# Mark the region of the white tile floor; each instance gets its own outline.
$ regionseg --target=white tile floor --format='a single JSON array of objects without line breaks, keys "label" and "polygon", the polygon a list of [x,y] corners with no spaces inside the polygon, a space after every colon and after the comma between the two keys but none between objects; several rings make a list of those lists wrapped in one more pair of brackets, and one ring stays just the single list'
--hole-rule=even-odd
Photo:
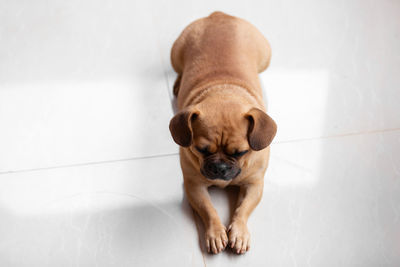
[{"label": "white tile floor", "polygon": [[[0,266],[391,266],[400,266],[400,54],[400,1],[395,1],[278,1],[118,1],[0,1]],[[271,42],[273,51],[272,65],[261,77],[267,93],[270,112],[279,125],[279,131],[272,148],[271,164],[267,173],[264,197],[248,223],[252,236],[252,250],[243,257],[227,252],[217,255],[202,253],[197,227],[202,233],[202,226],[192,212],[184,196],[176,146],[169,135],[168,124],[172,115],[170,90],[175,76],[169,64],[169,49],[184,25],[215,10],[220,10],[245,18],[257,26]],[[212,189],[212,198],[225,223],[229,221],[230,203],[235,192]]]}]

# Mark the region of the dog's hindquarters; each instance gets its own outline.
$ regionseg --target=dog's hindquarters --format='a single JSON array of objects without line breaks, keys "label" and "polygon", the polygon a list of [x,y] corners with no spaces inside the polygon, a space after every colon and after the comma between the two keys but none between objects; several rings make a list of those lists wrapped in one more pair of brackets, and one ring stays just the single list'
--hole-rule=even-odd
[{"label": "dog's hindquarters", "polygon": [[202,29],[201,25],[199,25],[203,23],[204,17],[193,22],[185,28],[174,43],[172,47],[170,57],[172,66],[175,71],[178,75],[175,81],[173,88],[173,92],[175,96],[177,96],[180,88],[182,77],[184,66],[184,61],[185,47],[190,46],[191,40],[194,33],[200,29]]},{"label": "dog's hindquarters", "polygon": [[[210,16],[196,20],[184,29],[178,38],[174,43],[171,52],[171,62],[174,69],[178,75],[174,85],[174,94],[177,96],[181,86],[188,87],[188,81],[192,81],[196,78],[207,75],[207,72],[211,73],[214,71],[227,73],[234,78],[245,80],[253,80],[256,72],[260,73],[266,69],[270,63],[271,53],[270,45],[264,36],[250,23],[242,19],[225,14],[221,12],[214,12]],[[185,61],[190,62],[191,66],[185,66]]]}]

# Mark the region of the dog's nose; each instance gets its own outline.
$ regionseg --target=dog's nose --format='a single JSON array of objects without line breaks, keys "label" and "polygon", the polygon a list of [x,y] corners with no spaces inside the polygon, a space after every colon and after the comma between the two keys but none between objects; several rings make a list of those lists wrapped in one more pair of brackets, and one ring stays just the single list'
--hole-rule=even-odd
[{"label": "dog's nose", "polygon": [[230,171],[231,171],[232,167],[228,164],[224,162],[220,161],[222,162],[216,162],[208,164],[210,166],[207,166],[208,168],[213,174],[218,175],[223,177],[224,176]]}]

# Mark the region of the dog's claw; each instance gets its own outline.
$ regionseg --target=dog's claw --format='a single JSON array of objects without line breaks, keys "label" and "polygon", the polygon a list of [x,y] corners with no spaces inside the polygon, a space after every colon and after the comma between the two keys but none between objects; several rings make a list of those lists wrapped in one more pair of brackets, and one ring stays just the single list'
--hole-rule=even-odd
[{"label": "dog's claw", "polygon": [[224,250],[226,246],[228,238],[226,233],[226,229],[221,223],[221,225],[209,227],[206,231],[206,245],[209,244],[209,247],[207,247],[207,250],[210,254],[211,252],[215,254],[219,253]]},{"label": "dog's claw", "polygon": [[248,231],[247,227],[245,223],[237,222],[233,222],[230,226],[231,231],[230,229],[229,233],[230,247],[238,254],[243,254],[250,249],[250,235]]}]

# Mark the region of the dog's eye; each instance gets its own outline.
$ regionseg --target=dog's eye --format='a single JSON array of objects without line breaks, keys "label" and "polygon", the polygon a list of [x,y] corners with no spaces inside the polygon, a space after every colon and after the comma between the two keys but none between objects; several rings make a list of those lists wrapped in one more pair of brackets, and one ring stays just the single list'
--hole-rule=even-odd
[{"label": "dog's eye", "polygon": [[208,147],[203,148],[195,147],[197,151],[204,155],[205,156],[211,155],[213,153],[209,152]]},{"label": "dog's eye", "polygon": [[243,151],[238,151],[233,154],[229,155],[236,158],[238,158],[242,156],[248,152],[250,150],[247,150]]}]

